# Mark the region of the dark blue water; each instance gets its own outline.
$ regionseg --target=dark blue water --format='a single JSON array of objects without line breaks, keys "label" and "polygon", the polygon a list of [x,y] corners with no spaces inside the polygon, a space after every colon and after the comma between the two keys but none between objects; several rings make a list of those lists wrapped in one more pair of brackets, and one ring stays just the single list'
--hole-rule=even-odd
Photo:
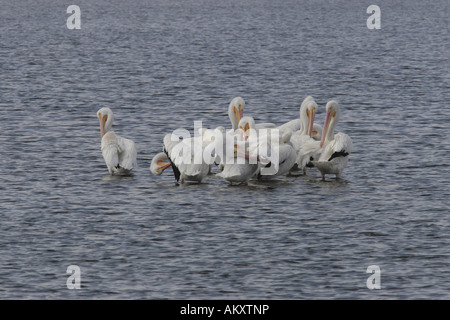
[{"label": "dark blue water", "polygon": [[[449,150],[449,4],[445,1],[377,2],[381,10],[381,30],[369,30],[366,26],[368,2],[350,1],[98,1],[80,1],[81,30],[68,30],[66,7],[75,3],[64,1],[0,1],[0,298],[10,299],[449,299],[449,291]],[[323,123],[325,103],[333,98],[340,102],[342,116],[337,128],[353,137],[354,150],[341,180],[321,181],[318,170],[309,170],[307,176],[283,177],[271,182],[251,181],[248,186],[228,186],[227,182],[211,175],[202,184],[176,186],[168,169],[163,176],[153,176],[148,169],[153,155],[161,151],[163,135],[181,127],[193,131],[194,120],[202,120],[205,127],[230,126],[227,114],[228,103],[238,95],[246,100],[245,114],[253,116],[256,121],[282,123],[297,117],[301,100],[311,94],[321,106],[315,121]],[[115,111],[115,132],[137,142],[139,167],[133,177],[109,177],[100,149],[100,133],[96,111],[105,105]],[[69,290],[66,285],[68,265],[78,265],[81,270],[81,290]],[[368,290],[366,283],[370,264],[381,267],[381,289]]]}]

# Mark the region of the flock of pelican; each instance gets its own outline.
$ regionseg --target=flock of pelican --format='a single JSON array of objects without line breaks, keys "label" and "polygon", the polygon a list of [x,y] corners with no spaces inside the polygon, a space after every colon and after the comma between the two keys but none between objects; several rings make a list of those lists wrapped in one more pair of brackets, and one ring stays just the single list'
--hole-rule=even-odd
[{"label": "flock of pelican", "polygon": [[[232,128],[228,130],[221,126],[214,129],[201,128],[197,136],[181,139],[173,133],[165,135],[163,141],[163,151],[153,157],[150,167],[151,174],[160,175],[171,166],[177,183],[191,181],[199,183],[212,173],[214,164],[219,172],[215,174],[231,184],[236,183],[247,184],[250,179],[266,179],[271,177],[298,173],[306,175],[307,168],[318,168],[324,181],[327,174],[333,174],[339,179],[347,163],[352,147],[351,137],[344,133],[334,133],[340,114],[339,104],[333,99],[326,104],[325,120],[322,127],[314,122],[318,106],[312,97],[308,96],[303,101],[300,107],[300,117],[278,126],[272,123],[256,123],[251,116],[244,116],[245,101],[240,97],[235,98],[229,103],[228,113]],[[110,175],[118,174],[127,175],[137,166],[137,151],[134,141],[117,136],[112,129],[114,117],[110,108],[101,108],[97,113],[102,138],[101,150]],[[233,141],[230,149],[225,141]],[[270,155],[261,151],[271,149]]]}]

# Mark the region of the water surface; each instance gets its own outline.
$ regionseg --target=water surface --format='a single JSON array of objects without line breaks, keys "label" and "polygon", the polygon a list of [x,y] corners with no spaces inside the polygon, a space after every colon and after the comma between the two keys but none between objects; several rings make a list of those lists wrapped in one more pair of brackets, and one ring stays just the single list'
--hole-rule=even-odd
[{"label": "water surface", "polygon": [[[449,135],[449,7],[447,1],[395,3],[378,1],[382,13],[381,30],[369,30],[366,25],[368,3],[353,1],[186,1],[77,1],[81,11],[81,30],[68,30],[66,25],[68,1],[0,1],[0,233],[0,298],[7,299],[449,299],[449,293]],[[205,127],[231,126],[227,116],[228,103],[238,95],[246,100],[245,112],[257,121],[281,123],[296,118],[302,99],[311,94],[321,106],[315,121],[323,124],[325,103],[333,98],[340,101],[342,116],[337,128],[353,137],[354,150],[341,180],[321,181],[318,170],[309,170],[307,176],[283,177],[271,182],[250,181],[249,186],[228,186],[226,181],[211,175],[204,183],[176,186],[168,169],[163,176],[151,176],[149,167],[152,157],[162,149],[163,135],[181,127],[193,131],[194,120],[202,120]],[[139,167],[132,177],[109,177],[100,150],[100,132],[95,111],[106,105],[115,112],[115,132],[137,142]],[[82,290],[69,290],[66,286],[68,265],[81,267]],[[366,268],[373,264],[381,267],[381,290],[368,290]]]}]

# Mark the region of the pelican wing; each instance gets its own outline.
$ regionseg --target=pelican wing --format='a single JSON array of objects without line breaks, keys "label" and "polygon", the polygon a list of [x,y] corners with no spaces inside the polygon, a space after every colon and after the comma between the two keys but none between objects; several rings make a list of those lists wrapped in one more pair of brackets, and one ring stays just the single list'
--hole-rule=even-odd
[{"label": "pelican wing", "polygon": [[101,144],[101,148],[103,157],[107,166],[110,167],[118,168],[119,166],[119,147],[117,141],[117,137],[112,130],[103,136]]},{"label": "pelican wing", "polygon": [[291,164],[290,168],[291,167],[295,164],[295,162],[296,156],[295,151],[291,145],[288,144],[284,144],[280,146],[279,151],[279,161],[280,165],[285,164]]},{"label": "pelican wing", "polygon": [[180,140],[176,135],[169,134],[164,137],[164,150],[168,156],[172,166],[177,182],[179,178],[197,181],[201,181],[209,172],[209,164],[204,161],[203,156],[203,137],[201,136]]},{"label": "pelican wing", "polygon": [[289,144],[283,144],[279,147],[279,151],[278,153],[279,157],[278,162],[278,169],[276,173],[276,175],[283,175],[289,172],[290,169],[295,165],[296,159],[296,153],[293,147]]},{"label": "pelican wing", "polygon": [[282,132],[288,129],[292,130],[293,132],[297,131],[301,129],[301,123],[300,119],[295,119],[278,126],[277,129],[278,129]]},{"label": "pelican wing", "polygon": [[134,142],[132,140],[120,137],[121,136],[116,136],[117,138],[118,154],[119,159],[119,163],[121,167],[127,170],[132,170],[133,168],[137,168],[137,149]]},{"label": "pelican wing", "polygon": [[257,123],[259,124],[255,124],[255,128],[256,130],[261,129],[275,128],[276,126],[275,124],[271,123]]},{"label": "pelican wing", "polygon": [[341,156],[347,156],[351,153],[352,149],[352,141],[350,137],[346,134],[342,133],[337,133],[334,138],[334,140],[330,142],[330,146],[329,144],[330,149],[327,155],[328,156],[329,154],[328,161],[330,161],[335,158]]},{"label": "pelican wing", "polygon": [[309,140],[302,144],[297,154],[297,158],[296,162],[299,167],[303,169],[307,166],[310,161],[317,161],[320,157],[322,152],[322,148],[320,146],[320,141],[317,141],[312,138],[311,139],[308,135]]}]

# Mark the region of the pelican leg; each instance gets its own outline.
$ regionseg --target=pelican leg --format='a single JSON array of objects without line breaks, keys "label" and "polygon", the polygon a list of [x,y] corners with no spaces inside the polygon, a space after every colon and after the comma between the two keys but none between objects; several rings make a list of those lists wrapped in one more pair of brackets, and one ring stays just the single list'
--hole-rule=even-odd
[{"label": "pelican leg", "polygon": [[325,174],[322,174],[322,181],[325,181]]}]

